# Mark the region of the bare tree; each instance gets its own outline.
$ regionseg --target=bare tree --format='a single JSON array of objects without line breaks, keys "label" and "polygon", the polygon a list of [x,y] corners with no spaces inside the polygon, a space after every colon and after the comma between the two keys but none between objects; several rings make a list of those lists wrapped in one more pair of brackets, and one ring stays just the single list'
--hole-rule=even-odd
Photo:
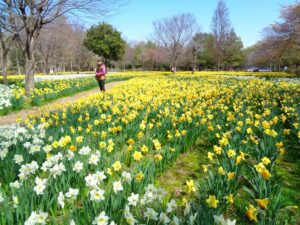
[{"label": "bare tree", "polygon": [[229,11],[225,4],[224,0],[219,0],[218,4],[213,17],[212,22],[212,31],[215,37],[215,45],[216,53],[215,58],[217,65],[217,70],[221,69],[220,68],[220,65],[224,58],[225,52],[225,45],[227,37],[231,30],[231,26],[229,18]]},{"label": "bare tree", "polygon": [[169,52],[172,65],[173,69],[173,74],[176,74],[177,65],[179,57],[183,52],[184,46],[189,43],[193,35],[197,30],[198,26],[197,25],[196,18],[192,14],[188,13],[186,14],[182,14],[176,15],[170,18],[163,19],[153,22],[155,32],[155,36],[158,42],[164,46]]},{"label": "bare tree", "polygon": [[58,49],[63,48],[69,43],[68,41],[70,38],[65,37],[70,35],[71,28],[67,23],[66,18],[62,16],[56,20],[48,26],[43,28],[40,33],[40,35],[37,41],[36,47],[37,49],[42,62],[41,63],[43,66],[43,71],[45,74],[49,74],[51,61],[53,61],[53,58],[61,58],[61,55],[56,55]]},{"label": "bare tree", "polygon": [[[114,7],[122,2],[122,0],[49,0],[41,0],[37,1],[31,0],[2,0],[0,4],[0,10],[1,14],[0,19],[0,27],[8,32],[10,32],[15,35],[16,39],[22,50],[25,60],[25,84],[26,94],[29,95],[34,86],[34,73],[35,65],[34,54],[33,54],[36,43],[42,29],[46,25],[53,22],[56,19],[65,14],[76,13],[80,12],[89,13],[94,12],[98,14],[108,13]],[[9,24],[6,22],[8,17]]]},{"label": "bare tree", "polygon": [[2,50],[2,68],[3,84],[6,85],[8,84],[7,73],[8,55],[11,47],[14,41],[14,36],[12,35],[3,33],[0,27],[0,39]]}]

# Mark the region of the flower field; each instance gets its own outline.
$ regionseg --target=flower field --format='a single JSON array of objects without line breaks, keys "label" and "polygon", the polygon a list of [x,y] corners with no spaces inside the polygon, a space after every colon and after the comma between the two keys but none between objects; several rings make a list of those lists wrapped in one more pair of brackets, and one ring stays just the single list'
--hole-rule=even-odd
[{"label": "flower field", "polygon": [[[295,220],[298,210],[295,204],[284,200],[282,179],[276,175],[282,161],[289,157],[299,162],[300,128],[300,85],[286,82],[275,82],[256,79],[237,79],[229,77],[181,74],[174,76],[141,73],[139,77],[133,78],[105,93],[100,93],[78,101],[61,111],[32,116],[18,125],[0,128],[0,224],[14,225],[49,224],[57,225],[92,224],[102,225],[111,224],[195,224],[200,225],[223,224],[298,224]],[[179,156],[189,150],[201,135],[209,145],[209,149],[202,156],[207,163],[201,165],[201,180],[187,177],[182,187],[185,193],[174,195],[154,185],[157,178],[173,165]],[[50,90],[56,90],[56,86],[51,86]]]},{"label": "flower field", "polygon": [[[32,106],[39,106],[45,103],[62,97],[71,95],[76,93],[94,88],[98,86],[98,84],[93,76],[88,77],[75,75],[74,77],[68,76],[64,77],[61,75],[60,77],[56,76],[49,76],[37,77],[36,87],[32,93],[30,98],[26,98],[24,85],[21,80],[21,78],[24,79],[24,77],[17,76],[12,78],[11,81],[13,84],[8,87],[1,85],[0,88],[0,93],[2,93],[0,99],[0,115],[6,114],[9,112],[18,110]],[[112,75],[108,77],[107,82],[111,82],[116,81],[129,79],[131,77],[127,75]]]}]

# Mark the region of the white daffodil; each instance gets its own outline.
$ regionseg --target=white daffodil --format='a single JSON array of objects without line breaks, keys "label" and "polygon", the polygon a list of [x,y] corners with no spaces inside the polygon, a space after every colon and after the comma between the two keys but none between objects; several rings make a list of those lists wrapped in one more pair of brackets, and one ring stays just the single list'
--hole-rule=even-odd
[{"label": "white daffodil", "polygon": [[130,193],[132,194],[130,195],[132,196],[128,197],[128,204],[134,206],[136,206],[139,200],[139,194]]},{"label": "white daffodil", "polygon": [[11,183],[8,185],[12,188],[19,189],[21,187],[21,183],[18,181],[16,181]]},{"label": "white daffodil", "polygon": [[34,187],[34,191],[35,191],[37,195],[42,195],[44,191],[44,190],[46,187],[47,179],[41,179],[38,177],[37,176],[35,180],[36,186]]},{"label": "white daffodil", "polygon": [[113,189],[115,193],[119,192],[123,190],[123,187],[121,181],[116,181],[118,182],[114,182],[113,185]]},{"label": "white daffodil", "polygon": [[93,201],[99,202],[105,199],[104,194],[105,192],[104,191],[100,189],[95,189],[97,190],[91,190],[90,193],[90,200]]},{"label": "white daffodil", "polygon": [[98,171],[93,175],[97,178],[97,182],[100,183],[107,178],[107,177],[104,172],[105,171],[100,171],[102,172]]},{"label": "white daffodil", "polygon": [[104,211],[103,211],[93,220],[92,224],[95,225],[108,225],[109,217],[107,216],[106,215]]},{"label": "white daffodil", "polygon": [[0,203],[4,202],[4,198],[2,193],[0,191]]},{"label": "white daffodil", "polygon": [[84,165],[82,162],[78,161],[74,164],[73,168],[73,172],[74,171],[78,173],[83,169],[83,165]]},{"label": "white daffodil", "polygon": [[166,213],[171,213],[173,210],[174,209],[177,207],[177,204],[175,200],[173,198],[167,205]]},{"label": "white daffodil", "polygon": [[18,207],[19,201],[18,196],[14,196],[13,194],[13,207],[16,208]]},{"label": "white daffodil", "polygon": [[84,147],[79,150],[79,154],[82,155],[89,155],[91,151],[91,149],[87,146]]},{"label": "white daffodil", "polygon": [[85,177],[86,186],[96,188],[98,183],[98,180],[96,176],[91,174],[89,174],[89,175]]},{"label": "white daffodil", "polygon": [[231,221],[230,219],[225,220],[223,216],[223,214],[222,214],[218,216],[215,215],[213,216],[214,220],[217,225],[234,225],[236,224],[236,220]]},{"label": "white daffodil", "polygon": [[16,164],[21,165],[21,164],[24,160],[23,155],[17,154],[15,156],[14,154],[14,159],[12,160],[14,160]]},{"label": "white daffodil", "polygon": [[64,208],[65,204],[64,199],[65,201],[65,197],[63,193],[64,192],[59,192],[58,201],[58,203],[62,209]]},{"label": "white daffodil", "polygon": [[122,178],[123,178],[125,182],[130,183],[132,179],[131,174],[127,172],[123,171],[125,172],[122,172]]},{"label": "white daffodil", "polygon": [[145,218],[149,218],[148,219],[157,221],[158,219],[158,213],[151,208],[147,208],[145,213],[144,216]]},{"label": "white daffodil", "polygon": [[90,158],[89,159],[89,164],[92,165],[97,165],[97,164],[99,160],[99,155],[97,154],[91,154]]},{"label": "white daffodil", "polygon": [[69,188],[69,190],[65,195],[66,197],[72,199],[76,199],[79,193],[79,190],[77,189]]},{"label": "white daffodil", "polygon": [[165,215],[167,214],[162,212],[159,217],[159,221],[164,224],[169,224],[171,221],[167,215]]}]

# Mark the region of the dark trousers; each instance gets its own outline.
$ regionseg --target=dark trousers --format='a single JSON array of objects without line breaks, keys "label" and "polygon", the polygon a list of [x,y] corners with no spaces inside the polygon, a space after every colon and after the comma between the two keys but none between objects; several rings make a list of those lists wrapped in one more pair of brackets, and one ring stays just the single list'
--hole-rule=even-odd
[{"label": "dark trousers", "polygon": [[100,91],[105,91],[105,80],[99,80],[97,79],[100,89]]}]

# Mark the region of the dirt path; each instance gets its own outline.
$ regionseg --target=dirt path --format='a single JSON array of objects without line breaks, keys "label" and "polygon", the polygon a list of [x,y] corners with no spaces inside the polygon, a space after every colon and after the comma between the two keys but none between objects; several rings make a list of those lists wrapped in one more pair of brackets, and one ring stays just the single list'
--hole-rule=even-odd
[{"label": "dirt path", "polygon": [[[98,87],[91,90],[80,92],[72,96],[71,96],[60,98],[50,103],[44,105],[40,107],[33,107],[29,109],[21,110],[22,111],[10,113],[4,116],[0,117],[0,126],[3,125],[14,124],[18,118],[26,119],[28,115],[35,114],[42,111],[45,112],[55,111],[52,109],[56,107],[53,106],[60,105],[67,103],[71,103],[83,97],[85,97],[99,92],[99,88]],[[113,82],[107,83],[105,86],[107,91],[108,90],[112,88],[112,87],[121,83],[125,81],[118,81],[117,82]]]}]

